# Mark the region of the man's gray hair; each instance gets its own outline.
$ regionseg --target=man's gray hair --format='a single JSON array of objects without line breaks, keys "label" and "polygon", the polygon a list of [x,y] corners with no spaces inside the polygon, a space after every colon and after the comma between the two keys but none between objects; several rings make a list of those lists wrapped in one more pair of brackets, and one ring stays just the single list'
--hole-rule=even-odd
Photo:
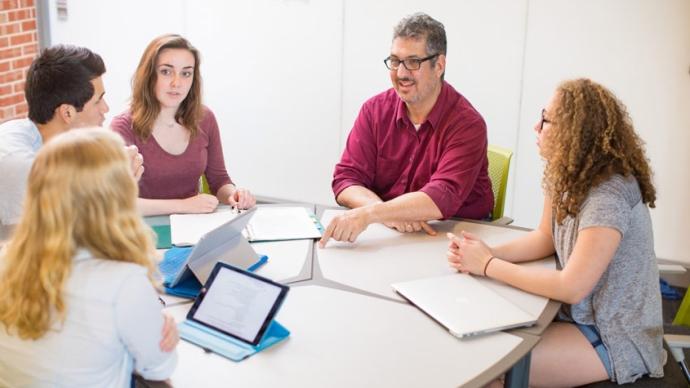
[{"label": "man's gray hair", "polygon": [[418,12],[403,18],[394,29],[393,40],[397,38],[426,39],[426,47],[427,55],[446,54],[447,46],[446,34],[443,24],[424,13]]}]

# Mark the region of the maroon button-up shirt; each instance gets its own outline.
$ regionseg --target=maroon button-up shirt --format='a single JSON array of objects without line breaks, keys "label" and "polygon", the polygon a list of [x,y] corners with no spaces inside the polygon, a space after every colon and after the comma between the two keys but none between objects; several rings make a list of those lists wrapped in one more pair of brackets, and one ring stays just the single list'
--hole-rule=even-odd
[{"label": "maroon button-up shirt", "polygon": [[370,189],[386,202],[405,193],[419,191],[426,193],[435,203],[445,218],[456,216],[465,218],[480,219],[487,217],[492,209],[494,199],[488,174],[487,143],[487,132],[484,120],[468,101],[451,86],[444,81],[440,95],[426,120],[417,131],[408,116],[405,103],[400,99],[393,88],[368,100],[362,107],[349,136],[340,162],[336,165],[332,185],[336,197],[347,187],[357,185]]}]

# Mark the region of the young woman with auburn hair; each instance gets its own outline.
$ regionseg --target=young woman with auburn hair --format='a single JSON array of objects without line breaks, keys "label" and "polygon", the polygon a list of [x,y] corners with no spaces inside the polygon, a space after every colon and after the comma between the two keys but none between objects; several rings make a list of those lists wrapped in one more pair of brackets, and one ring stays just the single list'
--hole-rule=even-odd
[{"label": "young woman with auburn hair", "polygon": [[[662,343],[663,330],[657,265],[653,242],[651,221],[648,207],[654,207],[656,197],[649,166],[641,140],[636,134],[623,104],[606,88],[586,78],[563,82],[557,89],[535,127],[541,155],[546,163],[543,180],[545,197],[541,221],[537,229],[523,237],[496,247],[489,247],[474,234],[464,233],[459,237],[449,234],[450,242],[447,255],[450,265],[462,272],[493,278],[529,292],[564,302],[557,320],[551,323],[531,354],[530,386],[556,387],[577,386],[608,379],[622,384],[632,382],[643,376],[662,377],[666,356]],[[557,253],[562,270],[522,267],[514,263],[542,258]]]},{"label": "young woman with auburn hair", "polygon": [[152,258],[155,253],[152,231],[142,221],[136,207],[137,189],[122,140],[111,132],[100,128],[65,132],[55,137],[39,151],[30,171],[22,218],[9,242],[0,253],[0,287],[3,293],[0,303],[0,386],[76,386],[129,387],[133,371],[150,380],[165,380],[170,376],[176,364],[175,348],[178,338],[174,321],[160,312],[162,308],[152,282],[154,270]]},{"label": "young woman with auburn hair", "polygon": [[[143,156],[145,170],[139,183],[140,191],[139,207],[144,215],[179,213],[205,213],[214,211],[219,202],[243,209],[255,206],[255,198],[248,190],[235,187],[226,170],[218,125],[214,115],[208,108],[202,105],[202,84],[199,52],[186,39],[178,35],[168,34],[154,39],[144,51],[134,76],[130,110],[114,118],[111,127],[123,137],[126,143],[136,145]],[[199,193],[199,179],[204,174],[213,195]]]}]

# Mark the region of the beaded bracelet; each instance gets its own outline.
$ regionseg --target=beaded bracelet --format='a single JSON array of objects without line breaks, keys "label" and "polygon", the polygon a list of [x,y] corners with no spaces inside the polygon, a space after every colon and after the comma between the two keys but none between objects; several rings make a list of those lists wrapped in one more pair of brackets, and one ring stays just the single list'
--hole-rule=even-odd
[{"label": "beaded bracelet", "polygon": [[490,259],[488,259],[485,265],[483,272],[483,276],[485,277],[487,276],[486,272],[490,262],[497,257],[493,256],[491,256]]}]

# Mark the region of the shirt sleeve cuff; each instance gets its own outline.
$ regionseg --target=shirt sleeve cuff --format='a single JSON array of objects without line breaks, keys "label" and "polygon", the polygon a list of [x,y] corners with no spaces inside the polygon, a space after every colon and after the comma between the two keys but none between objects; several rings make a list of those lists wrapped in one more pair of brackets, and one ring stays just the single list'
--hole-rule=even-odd
[{"label": "shirt sleeve cuff", "polygon": [[456,214],[459,202],[454,195],[450,193],[442,187],[435,185],[426,185],[418,191],[423,192],[429,196],[442,214],[443,220],[452,217]]},{"label": "shirt sleeve cuff", "polygon": [[162,362],[154,367],[143,368],[136,371],[140,376],[147,380],[156,381],[160,381],[168,379],[173,373],[177,365],[177,354],[174,349],[169,355],[166,360]]},{"label": "shirt sleeve cuff", "polygon": [[364,186],[362,183],[355,180],[350,179],[346,179],[333,184],[333,190],[336,201],[338,199],[337,198],[342,191],[351,186]]}]

